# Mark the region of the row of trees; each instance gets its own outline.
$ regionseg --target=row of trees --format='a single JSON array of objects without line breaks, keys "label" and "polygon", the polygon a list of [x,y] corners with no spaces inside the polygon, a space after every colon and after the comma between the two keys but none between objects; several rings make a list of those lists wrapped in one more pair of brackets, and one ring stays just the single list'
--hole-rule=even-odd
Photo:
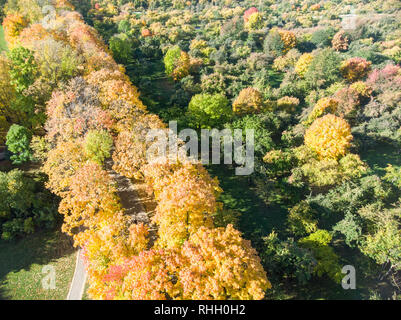
[{"label": "row of trees", "polygon": [[[221,191],[216,179],[212,179],[201,165],[184,158],[177,162],[166,159],[149,163],[145,157],[146,145],[143,133],[152,128],[164,128],[163,124],[156,116],[149,114],[139,98],[139,93],[124,74],[124,69],[116,64],[94,29],[86,25],[78,13],[69,10],[59,10],[55,20],[45,31],[36,25],[37,20],[18,11],[27,22],[26,27],[13,34],[7,23],[5,27],[11,44],[32,54],[38,64],[30,82],[36,82],[43,74],[39,56],[40,52],[34,37],[23,37],[30,32],[35,34],[39,28],[43,40],[74,57],[78,73],[66,75],[64,83],[59,79],[42,92],[41,97],[45,102],[47,152],[43,168],[49,179],[47,187],[62,199],[58,211],[64,215],[63,231],[73,236],[76,245],[83,247],[90,283],[89,293],[92,298],[107,299],[262,299],[270,285],[256,252],[242,235],[230,225],[214,228],[213,216],[221,209],[216,198]],[[143,177],[149,186],[149,190],[157,203],[156,213],[152,220],[158,227],[158,240],[150,246],[148,226],[141,223],[132,224],[120,204],[113,181],[104,167],[104,160],[112,154],[116,170],[129,177]],[[69,4],[60,0],[59,6],[67,9]],[[69,59],[61,54],[62,63]],[[31,97],[31,93],[25,92],[26,96]]]}]

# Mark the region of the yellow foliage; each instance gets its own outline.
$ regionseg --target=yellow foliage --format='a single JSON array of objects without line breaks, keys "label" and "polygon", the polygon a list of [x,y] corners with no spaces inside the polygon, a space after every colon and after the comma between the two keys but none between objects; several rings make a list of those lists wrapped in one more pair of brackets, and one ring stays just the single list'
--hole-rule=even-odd
[{"label": "yellow foliage", "polygon": [[313,55],[309,53],[305,53],[300,57],[295,66],[295,71],[299,76],[303,77],[307,71],[313,59]]},{"label": "yellow foliage", "polygon": [[263,105],[263,99],[261,93],[257,89],[251,88],[246,88],[241,91],[239,95],[236,99],[233,104],[233,112],[239,114],[243,114],[258,113],[262,111]]},{"label": "yellow foliage", "polygon": [[338,159],[346,154],[351,144],[352,139],[351,128],[349,124],[343,119],[331,114],[329,114],[321,118],[316,119],[311,126],[306,132],[305,137],[305,144],[319,155],[320,159]]}]

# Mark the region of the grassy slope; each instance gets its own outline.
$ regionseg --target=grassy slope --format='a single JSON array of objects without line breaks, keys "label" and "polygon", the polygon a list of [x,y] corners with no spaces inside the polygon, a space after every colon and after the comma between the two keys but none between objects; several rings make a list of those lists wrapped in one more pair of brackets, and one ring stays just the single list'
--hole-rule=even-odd
[{"label": "grassy slope", "polygon": [[[76,252],[72,247],[69,239],[59,231],[42,231],[13,242],[8,242],[0,241],[0,299],[15,300],[64,300],[68,293],[70,283],[74,274]],[[42,288],[42,279],[47,275],[42,273],[42,267],[49,264],[55,268],[56,276],[56,289],[50,290],[46,290]]]},{"label": "grassy slope", "polygon": [[1,52],[7,49],[7,47],[4,37],[4,31],[2,26],[0,24],[0,52]]}]

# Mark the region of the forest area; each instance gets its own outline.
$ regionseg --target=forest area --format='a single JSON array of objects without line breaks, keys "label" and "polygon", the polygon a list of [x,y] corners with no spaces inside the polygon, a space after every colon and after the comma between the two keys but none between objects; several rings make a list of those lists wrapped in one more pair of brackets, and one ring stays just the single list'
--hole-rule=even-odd
[{"label": "forest area", "polygon": [[[0,242],[0,299],[65,299],[73,280],[78,247],[87,272],[85,298],[98,300],[401,300],[401,2],[397,0],[292,0],[288,1],[210,0],[0,0]],[[199,143],[204,130],[237,131],[245,139],[249,130],[253,132],[253,172],[248,175],[237,175],[244,163],[204,163],[182,152],[175,158],[149,158],[148,131],[157,130],[170,137],[170,122],[178,123],[178,131],[191,130]],[[57,290],[46,290],[41,287],[42,266],[55,266]],[[345,267],[354,270],[356,287],[344,288]],[[127,208],[128,200],[141,202],[141,207]],[[220,160],[226,157],[221,137]],[[123,180],[132,191],[121,190]]]}]

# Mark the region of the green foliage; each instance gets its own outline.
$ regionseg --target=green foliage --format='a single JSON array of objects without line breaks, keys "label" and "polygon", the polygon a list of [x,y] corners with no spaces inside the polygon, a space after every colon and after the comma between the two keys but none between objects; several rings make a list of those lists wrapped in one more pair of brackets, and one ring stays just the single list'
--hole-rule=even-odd
[{"label": "green foliage", "polygon": [[314,257],[308,250],[301,247],[291,238],[285,241],[281,241],[278,237],[277,233],[273,231],[267,237],[263,238],[264,242],[263,251],[260,252],[264,263],[270,272],[276,275],[281,280],[283,277],[297,280],[301,284],[306,284],[311,278],[317,263]]},{"label": "green foliage", "polygon": [[315,45],[320,48],[326,47],[331,45],[331,42],[333,37],[336,32],[335,31],[332,27],[321,29],[320,29],[316,31],[312,34],[311,41]]},{"label": "green foliage", "polygon": [[26,48],[21,46],[17,46],[11,50],[7,53],[8,58],[10,61],[10,71],[11,82],[15,87],[15,88],[18,93],[22,93],[26,89],[34,82],[37,70],[37,66],[35,61],[33,52]]},{"label": "green foliage", "polygon": [[268,151],[274,148],[275,145],[271,136],[277,131],[281,124],[279,119],[271,112],[268,112],[263,114],[257,115],[247,115],[238,119],[234,120],[231,124],[227,124],[227,127],[231,129],[243,129],[243,135],[245,138],[245,129],[254,129],[254,142],[255,154],[262,158]]},{"label": "green foliage", "polygon": [[121,33],[117,35],[115,35],[110,39],[109,44],[110,50],[112,51],[114,59],[119,63],[124,63],[126,64],[131,62],[132,58],[132,43],[126,33]]},{"label": "green foliage", "polygon": [[177,63],[177,62],[180,58],[181,54],[181,50],[179,46],[174,46],[170,48],[169,48],[166,53],[164,58],[164,62],[166,73],[167,75],[171,75],[176,67]]},{"label": "green foliage", "polygon": [[209,94],[205,93],[193,96],[189,104],[188,109],[187,115],[191,124],[197,128],[205,128],[209,129],[214,128],[219,128],[225,123],[232,117],[232,110],[228,100],[224,95],[220,94]]},{"label": "green foliage", "polygon": [[30,131],[24,127],[19,125],[13,124],[10,128],[7,134],[6,139],[6,144],[8,148],[13,154],[11,158],[14,164],[20,164],[24,162],[32,160],[32,152],[30,148],[30,144],[32,135]]},{"label": "green foliage", "polygon": [[330,48],[326,48],[317,53],[314,57],[309,67],[305,74],[305,79],[311,88],[325,88],[338,81],[341,79],[340,69],[339,71],[341,60],[339,54]]},{"label": "green foliage", "polygon": [[90,130],[87,134],[85,138],[84,148],[87,156],[94,161],[102,165],[105,159],[111,156],[111,150],[113,145],[113,141],[112,137],[108,131],[102,130]]},{"label": "green foliage", "polygon": [[340,283],[343,276],[341,272],[341,266],[339,263],[339,258],[332,248],[329,244],[333,238],[327,230],[318,230],[307,237],[300,239],[297,243],[302,247],[310,250],[313,254],[317,261],[317,264],[314,269],[314,272],[320,277],[326,274],[333,280]]},{"label": "green foliage", "polygon": [[301,201],[300,203],[290,209],[287,221],[288,229],[289,232],[297,236],[303,236],[317,231],[317,224],[318,222],[316,218],[316,214],[307,201]]},{"label": "green foliage", "polygon": [[275,58],[282,55],[285,48],[285,45],[277,29],[269,32],[265,39],[264,44],[264,51],[267,55]]},{"label": "green foliage", "polygon": [[26,177],[22,171],[16,169],[6,173],[0,172],[0,231],[1,237],[5,240],[9,240],[15,237],[34,232],[38,228],[48,228],[53,227],[56,220],[57,213],[53,198],[49,193],[36,190],[43,188],[43,184],[40,184],[31,179]]},{"label": "green foliage", "polygon": [[352,248],[356,246],[356,244],[360,241],[362,234],[362,222],[360,217],[349,212],[345,214],[344,219],[340,221],[333,227],[333,231],[340,233],[344,236],[345,242],[348,246]]}]

